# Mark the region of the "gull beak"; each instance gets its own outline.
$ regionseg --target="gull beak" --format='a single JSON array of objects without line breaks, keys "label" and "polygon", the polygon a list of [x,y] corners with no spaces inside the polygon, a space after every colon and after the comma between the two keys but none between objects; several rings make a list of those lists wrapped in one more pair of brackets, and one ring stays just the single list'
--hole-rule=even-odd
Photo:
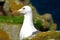
[{"label": "gull beak", "polygon": [[21,12],[22,9],[19,9],[18,12]]}]

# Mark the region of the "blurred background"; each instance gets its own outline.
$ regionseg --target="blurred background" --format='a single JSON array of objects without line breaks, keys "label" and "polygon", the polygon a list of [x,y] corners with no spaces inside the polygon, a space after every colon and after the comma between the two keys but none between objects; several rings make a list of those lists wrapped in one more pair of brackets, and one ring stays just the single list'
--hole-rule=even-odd
[{"label": "blurred background", "polygon": [[[23,22],[24,16],[21,14],[20,13],[15,13],[13,14],[13,11],[15,11],[26,5],[30,6],[32,8],[32,11],[33,11],[33,23],[34,23],[34,25],[38,30],[43,31],[40,33],[36,35],[36,37],[35,38],[31,38],[35,40],[35,38],[38,40],[39,39],[39,40],[42,39],[42,40],[48,40],[49,38],[53,38],[57,40],[59,40],[60,39],[60,32],[56,32],[57,30],[60,30],[60,23],[59,22],[60,22],[60,16],[59,13],[60,13],[59,9],[60,10],[60,6],[59,7],[60,3],[59,3],[60,1],[57,0],[0,0],[0,38],[1,40],[19,40],[20,38],[19,38],[19,32],[20,32],[21,26]],[[51,31],[51,32],[48,32],[48,31]],[[42,38],[40,38],[42,36]],[[54,31],[52,32],[52,31]],[[43,34],[45,34],[43,35]],[[47,31],[47,32],[46,31]],[[45,32],[46,32],[46,33]],[[45,36],[44,36],[45,35]],[[37,37],[37,38],[36,37]]]}]

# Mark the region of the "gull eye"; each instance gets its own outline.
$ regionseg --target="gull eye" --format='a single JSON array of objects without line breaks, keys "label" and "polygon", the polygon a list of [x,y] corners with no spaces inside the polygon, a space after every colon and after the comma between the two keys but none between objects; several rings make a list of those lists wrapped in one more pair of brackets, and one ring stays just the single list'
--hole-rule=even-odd
[{"label": "gull eye", "polygon": [[23,10],[25,9],[24,7]]}]

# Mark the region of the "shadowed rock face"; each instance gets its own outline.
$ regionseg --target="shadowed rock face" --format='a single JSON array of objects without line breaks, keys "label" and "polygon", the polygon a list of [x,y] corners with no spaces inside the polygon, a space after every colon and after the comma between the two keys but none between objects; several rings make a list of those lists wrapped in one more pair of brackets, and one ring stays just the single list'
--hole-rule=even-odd
[{"label": "shadowed rock face", "polygon": [[21,0],[19,1],[24,2],[26,0]]},{"label": "shadowed rock face", "polygon": [[5,2],[5,1],[1,2],[0,1],[0,6],[3,6]]},{"label": "shadowed rock face", "polygon": [[0,1],[0,12],[3,12],[1,13],[0,14],[2,14],[6,16],[6,14],[3,9],[3,8],[5,1]]}]

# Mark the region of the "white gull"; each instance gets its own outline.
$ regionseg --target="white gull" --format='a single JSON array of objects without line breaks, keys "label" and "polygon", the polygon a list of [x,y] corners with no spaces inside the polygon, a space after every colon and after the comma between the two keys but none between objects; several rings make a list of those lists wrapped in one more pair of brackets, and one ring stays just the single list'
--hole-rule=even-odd
[{"label": "white gull", "polygon": [[20,31],[20,40],[22,40],[24,38],[28,37],[37,32],[39,31],[34,27],[33,21],[33,17],[31,16],[33,16],[31,7],[29,6],[25,6],[23,7],[17,11],[21,13],[24,15],[24,19],[23,24]]}]

